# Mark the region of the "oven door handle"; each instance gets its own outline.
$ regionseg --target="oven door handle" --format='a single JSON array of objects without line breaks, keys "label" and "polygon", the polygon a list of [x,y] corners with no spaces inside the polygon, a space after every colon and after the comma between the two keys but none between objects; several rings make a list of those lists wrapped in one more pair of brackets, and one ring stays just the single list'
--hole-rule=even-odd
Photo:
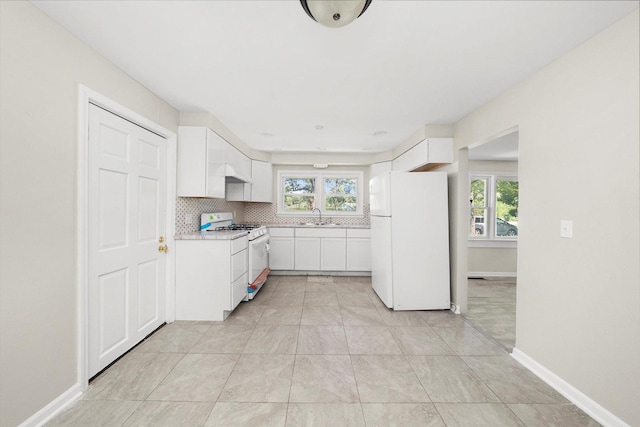
[{"label": "oven door handle", "polygon": [[265,245],[266,253],[270,253],[270,247],[269,243],[266,243]]}]

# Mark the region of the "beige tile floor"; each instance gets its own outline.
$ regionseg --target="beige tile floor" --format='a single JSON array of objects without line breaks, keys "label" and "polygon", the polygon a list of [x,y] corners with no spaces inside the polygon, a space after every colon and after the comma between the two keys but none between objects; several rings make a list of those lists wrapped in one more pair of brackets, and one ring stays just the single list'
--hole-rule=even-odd
[{"label": "beige tile floor", "polygon": [[515,346],[516,316],[516,277],[488,277],[481,279],[468,279],[468,310],[466,317],[472,324],[502,345],[510,352]]},{"label": "beige tile floor", "polygon": [[595,426],[599,425],[511,358],[502,347],[485,337],[460,316],[447,312],[394,312],[386,309],[372,291],[369,278],[271,276],[254,301],[244,303],[224,322],[176,322],[166,326],[125,356],[92,382],[84,397],[48,425],[77,426],[111,425],[138,426],[406,426]]}]

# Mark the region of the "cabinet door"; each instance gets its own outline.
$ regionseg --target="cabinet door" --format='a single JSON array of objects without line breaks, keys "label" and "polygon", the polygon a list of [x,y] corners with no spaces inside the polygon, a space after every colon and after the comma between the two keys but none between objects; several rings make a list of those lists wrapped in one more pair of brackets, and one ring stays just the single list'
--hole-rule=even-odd
[{"label": "cabinet door", "polygon": [[269,244],[270,248],[269,257],[269,267],[273,270],[294,270],[294,244],[295,242],[294,237],[279,237],[271,236]]},{"label": "cabinet door", "polygon": [[206,140],[206,128],[198,127],[179,127],[178,133],[177,152],[177,197],[204,197],[206,193],[207,149]]},{"label": "cabinet door", "polygon": [[344,271],[346,268],[346,238],[321,238],[321,270],[326,271]]},{"label": "cabinet door", "polygon": [[347,262],[346,269],[349,271],[371,271],[371,244],[369,238],[347,238]]},{"label": "cabinet door", "polygon": [[273,202],[273,175],[271,163],[252,160],[252,174],[251,201],[256,202]]},{"label": "cabinet door", "polygon": [[214,198],[225,198],[225,183],[224,160],[224,140],[212,130],[206,129],[207,159],[206,184],[206,196]]},{"label": "cabinet door", "polygon": [[392,170],[392,164],[391,160],[386,162],[376,163],[370,165],[369,179],[371,179],[384,173],[393,171]]},{"label": "cabinet door", "polygon": [[429,138],[429,163],[453,163],[453,138]]},{"label": "cabinet door", "polygon": [[320,270],[320,258],[321,254],[320,249],[321,244],[320,241],[321,239],[317,237],[295,237],[295,270]]},{"label": "cabinet door", "polygon": [[426,139],[421,142],[394,160],[392,164],[393,171],[402,172],[406,172],[411,171],[429,162],[428,139]]}]

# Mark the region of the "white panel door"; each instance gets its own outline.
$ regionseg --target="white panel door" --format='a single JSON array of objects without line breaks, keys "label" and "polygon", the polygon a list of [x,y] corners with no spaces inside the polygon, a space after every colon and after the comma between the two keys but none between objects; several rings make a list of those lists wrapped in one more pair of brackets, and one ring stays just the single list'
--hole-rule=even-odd
[{"label": "white panel door", "polygon": [[165,321],[165,253],[159,251],[160,237],[164,237],[167,205],[166,194],[166,140],[155,134],[94,105],[90,105],[89,114],[89,283],[88,287],[89,377],[93,376],[141,340]]}]

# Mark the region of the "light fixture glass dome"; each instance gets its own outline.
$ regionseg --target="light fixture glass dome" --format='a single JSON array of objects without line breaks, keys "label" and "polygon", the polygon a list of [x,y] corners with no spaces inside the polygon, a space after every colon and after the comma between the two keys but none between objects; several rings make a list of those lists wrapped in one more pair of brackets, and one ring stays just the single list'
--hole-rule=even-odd
[{"label": "light fixture glass dome", "polygon": [[310,17],[319,23],[327,27],[342,27],[352,22],[362,14],[367,8],[372,0],[300,0],[303,8]]}]

